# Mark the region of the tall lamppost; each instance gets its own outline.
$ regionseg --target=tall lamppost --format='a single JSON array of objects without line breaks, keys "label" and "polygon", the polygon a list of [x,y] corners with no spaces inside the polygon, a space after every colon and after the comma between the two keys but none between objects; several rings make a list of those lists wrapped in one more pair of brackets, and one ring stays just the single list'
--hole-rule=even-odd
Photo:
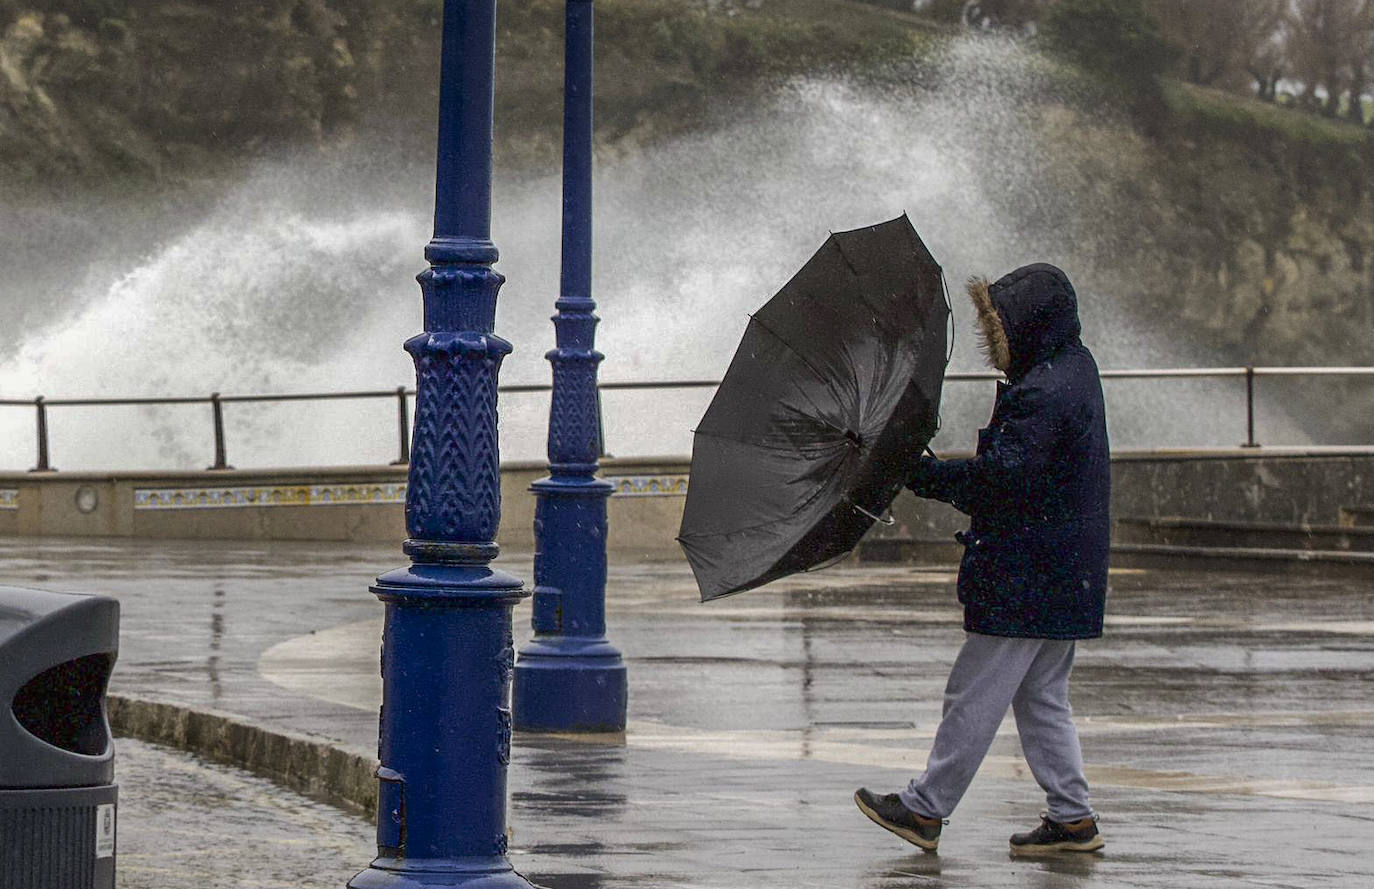
[{"label": "tall lamppost", "polygon": [[555,303],[556,348],[546,354],[552,365],[553,382],[548,439],[549,476],[531,485],[536,498],[533,622],[535,638],[521,649],[514,676],[514,722],[516,729],[532,731],[619,732],[625,729],[627,698],[626,670],[620,652],[606,639],[605,614],[607,500],[614,486],[595,477],[599,461],[600,425],[597,394],[597,367],[603,356],[594,349],[595,303],[591,296],[593,12],[593,0],[566,0],[562,270],[559,297]]},{"label": "tall lamppost", "polygon": [[381,575],[370,589],[385,603],[382,655],[383,700],[379,732],[378,857],[348,884],[353,889],[420,889],[462,886],[472,889],[530,889],[507,860],[506,779],[511,737],[510,682],[513,665],[512,606],[526,595],[519,579],[488,567],[497,554],[500,494],[496,417],[498,371],[511,345],[493,334],[496,300],[503,277],[491,268],[498,254],[490,238],[491,157],[496,0],[444,0],[434,236],[424,251],[431,267],[418,276],[424,298],[424,331],[404,343],[417,368],[415,431],[408,480],[405,551],[413,564]]}]

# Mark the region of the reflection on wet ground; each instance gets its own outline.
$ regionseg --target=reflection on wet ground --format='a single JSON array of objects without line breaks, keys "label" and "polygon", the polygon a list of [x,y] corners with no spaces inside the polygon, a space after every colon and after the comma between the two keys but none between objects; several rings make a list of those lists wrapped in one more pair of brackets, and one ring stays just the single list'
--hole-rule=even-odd
[{"label": "reflection on wet ground", "polygon": [[282,789],[264,779],[183,753],[129,739],[118,739],[116,749],[119,789],[117,889],[338,889],[367,862],[357,861],[357,852],[376,840],[372,827],[364,820]]},{"label": "reflection on wet ground", "polygon": [[[920,766],[938,720],[945,674],[962,639],[952,571],[845,565],[708,605],[698,605],[688,569],[677,564],[613,563],[608,591],[611,638],[626,654],[631,676],[631,726],[623,738],[516,737],[510,776],[511,862],[547,887],[754,887],[767,883],[821,887],[1374,886],[1374,776],[1374,587],[1358,581],[1190,571],[1113,572],[1107,637],[1080,646],[1073,701],[1108,846],[1104,855],[1028,862],[1007,857],[1008,834],[1033,826],[1044,800],[1024,767],[1010,720],[945,834],[939,856],[917,854],[858,815],[849,798],[856,785],[895,790]],[[114,594],[123,602],[123,646],[113,688],[319,736],[354,750],[375,750],[381,607],[366,589],[373,576],[404,561],[390,548],[321,544],[137,543],[0,540],[0,582]],[[528,604],[516,608],[517,640],[528,638]],[[503,567],[529,579],[528,558],[509,557]],[[370,857],[364,842],[341,870],[361,868]],[[120,837],[146,829],[127,810]],[[294,819],[306,845],[315,821]],[[165,882],[166,889],[219,883]]]}]

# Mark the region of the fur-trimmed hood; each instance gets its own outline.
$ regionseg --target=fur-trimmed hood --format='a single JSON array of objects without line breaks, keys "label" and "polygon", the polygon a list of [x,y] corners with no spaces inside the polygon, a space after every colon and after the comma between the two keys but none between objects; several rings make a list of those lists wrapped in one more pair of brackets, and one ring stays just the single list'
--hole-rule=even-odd
[{"label": "fur-trimmed hood", "polygon": [[971,277],[967,283],[967,291],[975,310],[981,346],[990,365],[994,368],[1005,373],[1010,365],[1009,346],[1005,329],[990,296],[990,282],[984,277]]},{"label": "fur-trimmed hood", "polygon": [[1037,263],[1019,268],[990,284],[985,278],[971,278],[968,284],[968,292],[974,306],[984,349],[990,364],[1014,380],[1067,344],[1078,341],[1081,332],[1075,290],[1063,271],[1048,263]]}]

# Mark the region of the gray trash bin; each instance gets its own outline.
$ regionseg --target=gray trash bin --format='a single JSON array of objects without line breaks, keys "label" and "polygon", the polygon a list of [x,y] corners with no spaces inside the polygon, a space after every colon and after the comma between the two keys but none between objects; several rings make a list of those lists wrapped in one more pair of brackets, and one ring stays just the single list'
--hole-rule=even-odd
[{"label": "gray trash bin", "polygon": [[113,744],[105,711],[106,686],[118,651],[119,602],[107,597],[56,593],[0,586],[0,884],[7,889],[114,889],[117,788],[114,784]]}]

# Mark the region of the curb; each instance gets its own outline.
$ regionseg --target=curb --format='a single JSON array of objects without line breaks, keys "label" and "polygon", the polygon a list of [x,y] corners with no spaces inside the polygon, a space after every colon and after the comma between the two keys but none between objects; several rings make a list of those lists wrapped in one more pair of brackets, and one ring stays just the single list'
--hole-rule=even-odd
[{"label": "curb", "polygon": [[193,709],[123,694],[108,694],[105,702],[109,722],[114,735],[169,746],[250,771],[285,787],[375,821],[378,790],[375,757],[338,748],[310,735],[268,730],[225,713]]}]

